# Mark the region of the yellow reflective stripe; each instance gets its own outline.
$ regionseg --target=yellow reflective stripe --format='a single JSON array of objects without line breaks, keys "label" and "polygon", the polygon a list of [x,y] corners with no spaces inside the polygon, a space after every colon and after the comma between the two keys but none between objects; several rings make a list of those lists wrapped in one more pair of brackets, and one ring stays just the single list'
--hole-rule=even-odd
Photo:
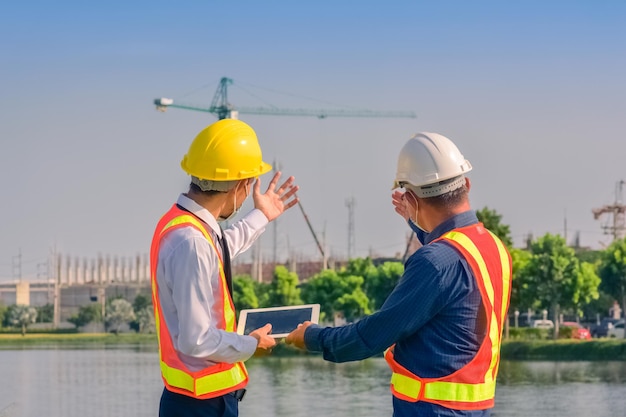
[{"label": "yellow reflective stripe", "polygon": [[424,399],[443,401],[450,401],[469,402],[479,402],[493,399],[495,395],[495,381],[491,381],[479,384],[453,383],[454,382],[433,381],[435,382],[426,383],[424,389]]},{"label": "yellow reflective stripe", "polygon": [[[496,384],[494,380],[483,383],[473,384],[438,381],[429,382],[424,384],[424,399],[442,401],[475,402],[480,402],[492,399],[494,398]],[[393,373],[391,379],[391,383],[396,392],[412,399],[418,400],[422,383],[419,381],[398,373]]]},{"label": "yellow reflective stripe", "polygon": [[162,359],[160,362],[161,372],[163,377],[169,385],[187,390],[187,391],[194,392],[194,378],[189,374],[182,370],[172,367],[168,366]]},{"label": "yellow reflective stripe", "polygon": [[[225,330],[233,333],[236,329],[235,320],[235,313],[231,306],[228,297],[225,295],[230,293],[226,283],[222,261],[219,259],[219,269],[222,285],[222,289],[224,296],[223,304],[225,323]],[[180,215],[169,222],[165,225],[161,233],[162,234],[170,228],[185,223],[191,223],[201,231],[215,252],[218,252],[211,237],[206,230],[204,225],[196,218],[190,215]]]},{"label": "yellow reflective stripe", "polygon": [[[495,236],[492,232],[489,232],[492,236],[497,246],[502,266],[502,287],[503,301],[507,299],[506,296],[509,292],[509,288],[511,279],[511,269],[508,255],[504,246],[500,239]],[[503,302],[501,308],[502,306],[501,318],[505,319],[507,313],[508,307],[508,303]]]},{"label": "yellow reflective stripe", "polygon": [[[464,402],[470,403],[492,400],[495,396],[495,388],[496,384],[493,375],[493,371],[497,364],[501,336],[495,311],[495,296],[492,282],[484,258],[472,240],[466,235],[458,231],[451,231],[443,237],[456,242],[465,249],[474,260],[479,269],[486,293],[492,307],[489,334],[492,350],[490,365],[484,377],[484,383],[473,384],[442,381],[433,381],[424,383],[418,379],[393,372],[391,380],[394,391],[406,397],[418,400],[422,386],[424,390],[423,396],[425,400],[439,401]],[[506,250],[498,238],[490,232],[498,249],[499,256],[502,267],[503,291],[501,295],[505,297],[509,290],[510,272],[510,266]],[[503,303],[502,308],[502,318],[503,320],[508,306]]]},{"label": "yellow reflective stripe", "polygon": [[395,391],[415,400],[418,399],[421,387],[421,381],[412,378],[398,373],[392,373],[391,381],[391,385],[393,386]]},{"label": "yellow reflective stripe", "polygon": [[224,390],[235,386],[246,380],[246,374],[243,370],[241,365],[238,363],[230,369],[199,378],[196,382],[196,395],[203,395],[212,392]]},{"label": "yellow reflective stripe", "polygon": [[[494,306],[494,290],[486,264],[480,252],[474,243],[469,237],[462,233],[457,231],[448,232],[445,237],[455,241],[461,245],[474,259],[479,268],[488,298],[492,307]],[[496,365],[499,352],[500,339],[500,335],[497,318],[495,314],[495,308],[492,308],[489,332],[489,336],[491,343],[491,358],[490,365],[484,377],[485,382],[489,382],[493,381],[493,370]]]},{"label": "yellow reflective stripe", "polygon": [[[508,297],[511,278],[511,267],[508,254],[501,240],[490,231],[489,231],[497,246],[502,267],[502,300],[501,311],[502,325],[504,325],[504,320],[506,320],[508,307]],[[497,360],[497,356],[492,357],[492,366],[490,366],[490,370],[498,366],[498,363],[494,364],[493,362]],[[500,344],[498,344],[498,350],[494,352],[493,345],[492,348],[492,352],[496,355],[499,353],[499,348]],[[502,328],[499,333],[499,337],[502,338]],[[498,369],[496,369],[492,374],[496,374]]]},{"label": "yellow reflective stripe", "polygon": [[478,249],[468,236],[460,232],[453,231],[444,236],[457,242],[469,252],[475,260],[480,270],[489,300],[492,306],[494,305],[494,291],[485,262]]},{"label": "yellow reflective stripe", "polygon": [[[159,311],[158,306],[157,308],[155,304],[154,309],[155,327],[156,329],[158,346],[159,350],[159,359],[162,361],[161,337],[160,324]],[[155,287],[156,287],[153,282],[152,289],[153,287],[153,293],[155,293]],[[153,278],[154,282],[155,278]]]},{"label": "yellow reflective stripe", "polygon": [[224,390],[240,384],[246,379],[246,373],[238,362],[233,368],[196,379],[194,388],[194,380],[192,376],[181,370],[168,366],[165,362],[161,361],[161,371],[163,376],[169,385],[189,391],[199,396],[209,393]]},{"label": "yellow reflective stripe", "polygon": [[191,223],[197,227],[210,242],[210,236],[209,236],[201,222],[196,218],[190,215],[180,215],[171,220],[164,227],[161,232],[161,234],[165,233],[169,228],[182,224],[187,223]]},{"label": "yellow reflective stripe", "polygon": [[[169,385],[189,391],[198,396],[227,389],[238,385],[245,381],[247,376],[243,363],[237,363],[230,369],[204,376],[194,380],[192,375],[183,370],[172,367],[163,361],[161,349],[160,319],[158,306],[155,305],[155,322],[159,346],[160,366],[163,377]],[[222,262],[218,256],[219,270],[223,295],[223,303],[225,319],[225,330],[235,332],[235,313],[231,306]],[[202,223],[194,217],[189,215],[180,215],[168,222],[161,231],[161,235],[174,226],[191,223],[200,230],[216,253],[218,253],[213,241]],[[152,293],[155,300],[157,295],[156,276],[152,280]]]}]

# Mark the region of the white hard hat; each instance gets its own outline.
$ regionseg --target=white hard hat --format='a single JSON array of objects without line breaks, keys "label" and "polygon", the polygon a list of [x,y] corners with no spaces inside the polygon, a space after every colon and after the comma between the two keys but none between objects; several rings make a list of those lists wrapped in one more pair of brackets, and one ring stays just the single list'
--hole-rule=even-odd
[{"label": "white hard hat", "polygon": [[417,189],[418,197],[430,197],[440,195],[453,190],[465,184],[464,174],[472,170],[470,162],[466,160],[457,147],[451,140],[444,136],[436,133],[423,132],[415,135],[404,145],[399,154],[394,189],[406,183],[412,185],[413,190]]}]

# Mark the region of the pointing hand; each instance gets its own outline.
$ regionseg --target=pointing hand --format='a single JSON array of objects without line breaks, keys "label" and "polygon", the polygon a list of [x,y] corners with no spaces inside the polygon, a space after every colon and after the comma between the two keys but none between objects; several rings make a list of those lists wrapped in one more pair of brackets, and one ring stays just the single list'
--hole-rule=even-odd
[{"label": "pointing hand", "polygon": [[299,187],[293,184],[295,180],[293,176],[289,177],[280,187],[276,188],[278,182],[281,176],[281,172],[277,172],[271,180],[265,193],[260,192],[261,181],[258,177],[254,185],[253,194],[254,206],[258,209],[271,221],[277,218],[285,211],[292,207],[298,202],[298,197],[294,194],[298,191]]}]

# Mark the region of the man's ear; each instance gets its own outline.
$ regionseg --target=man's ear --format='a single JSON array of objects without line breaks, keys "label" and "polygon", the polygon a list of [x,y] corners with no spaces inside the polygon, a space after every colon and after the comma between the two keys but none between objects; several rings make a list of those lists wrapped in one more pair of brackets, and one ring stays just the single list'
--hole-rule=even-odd
[{"label": "man's ear", "polygon": [[245,188],[247,180],[248,179],[241,179],[243,180],[239,180],[236,185],[233,189],[237,192],[242,188],[246,189]]},{"label": "man's ear", "polygon": [[471,182],[469,178],[467,177],[465,178],[467,191],[469,191],[471,187]]}]

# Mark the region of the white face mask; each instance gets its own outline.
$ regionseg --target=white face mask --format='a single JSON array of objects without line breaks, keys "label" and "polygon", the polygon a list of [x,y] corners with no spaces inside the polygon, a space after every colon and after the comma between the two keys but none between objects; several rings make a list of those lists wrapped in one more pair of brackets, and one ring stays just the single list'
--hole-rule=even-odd
[{"label": "white face mask", "polygon": [[[413,217],[413,215],[409,215],[409,218],[410,222],[414,224],[417,228],[426,233],[430,233],[418,223],[418,209],[416,207],[415,212]],[[405,192],[406,199],[409,196],[414,200],[416,204],[414,205],[418,206],[418,203],[415,196],[410,192],[407,189]]]},{"label": "white face mask", "polygon": [[[237,207],[237,193],[235,192],[233,207],[233,210],[231,214],[226,218],[225,218],[221,216],[217,220],[221,222],[226,222],[231,220],[232,219],[237,215],[241,208],[241,206]],[[248,197],[249,193],[248,182],[246,182],[245,187],[246,191],[246,195],[244,198],[244,202],[247,197]]]}]

